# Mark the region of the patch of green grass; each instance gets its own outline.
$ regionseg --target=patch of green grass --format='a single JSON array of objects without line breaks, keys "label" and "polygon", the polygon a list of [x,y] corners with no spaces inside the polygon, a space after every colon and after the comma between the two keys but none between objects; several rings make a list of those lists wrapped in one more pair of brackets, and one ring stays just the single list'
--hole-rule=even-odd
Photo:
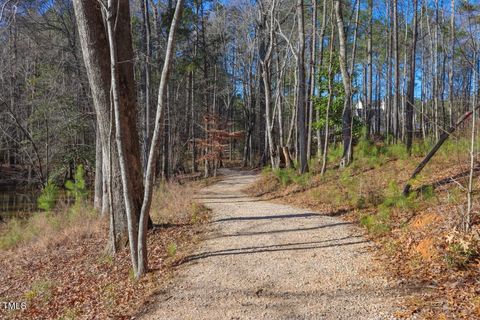
[{"label": "patch of green grass", "polygon": [[387,145],[385,149],[385,154],[390,158],[395,159],[406,160],[408,157],[408,153],[406,148],[404,144],[390,144],[392,145]]},{"label": "patch of green grass", "polygon": [[191,209],[191,216],[190,220],[192,224],[194,224],[198,223],[201,219],[200,215],[202,211],[202,210],[201,206],[197,203],[192,201],[190,211]]},{"label": "patch of green grass", "polygon": [[169,257],[174,257],[176,255],[177,251],[177,247],[176,243],[172,243],[174,242],[168,244],[166,250]]},{"label": "patch of green grass", "polygon": [[32,284],[30,288],[24,295],[27,300],[31,300],[35,298],[40,298],[42,301],[47,302],[51,299],[53,287],[56,285],[53,281],[46,279],[42,279],[44,280],[39,280],[32,282]]},{"label": "patch of green grass", "polygon": [[341,144],[337,144],[337,145],[332,146],[329,148],[327,157],[329,163],[335,163],[339,162],[342,157],[343,153],[343,147]]},{"label": "patch of green grass", "polygon": [[272,167],[269,165],[265,166],[262,170],[262,175],[266,176],[270,175],[273,171]]},{"label": "patch of green grass", "polygon": [[296,184],[304,187],[308,185],[313,175],[312,173],[308,172],[303,174],[299,174],[295,169],[289,168],[282,168],[271,171],[275,177],[281,185],[283,187],[285,187],[292,184]]},{"label": "patch of green grass", "polygon": [[423,201],[429,201],[435,198],[435,190],[433,186],[431,184],[420,189],[418,193],[418,197]]},{"label": "patch of green grass", "polygon": [[457,204],[463,200],[461,199],[465,197],[465,193],[462,189],[458,187],[455,187],[447,190],[448,194],[447,199],[449,204]]},{"label": "patch of green grass", "polygon": [[80,316],[80,312],[78,309],[74,308],[67,308],[64,312],[62,316],[57,319],[62,320],[74,320],[79,318]]},{"label": "patch of green grass", "polygon": [[303,187],[305,187],[309,184],[312,177],[312,174],[308,172],[300,175],[298,174],[294,174],[292,177],[292,179],[294,183]]},{"label": "patch of green grass", "polygon": [[[368,215],[369,214],[365,215],[360,218],[360,224],[366,228],[368,232],[374,235],[379,236],[385,234],[390,231],[389,222],[389,214],[386,215],[382,213],[378,213],[377,215],[372,214]],[[387,212],[389,211],[384,211]]]},{"label": "patch of green grass", "polygon": [[384,234],[390,231],[390,211],[386,206],[380,205],[376,214],[369,214],[365,215],[360,218],[360,224],[366,228],[368,232],[374,235],[379,236]]},{"label": "patch of green grass", "polygon": [[416,141],[412,146],[412,155],[418,157],[422,157],[426,155],[429,152],[433,145],[432,146],[432,141],[431,139],[428,139],[424,140]]},{"label": "patch of green grass", "polygon": [[29,231],[24,229],[24,223],[16,218],[12,218],[12,219],[8,221],[5,232],[0,236],[0,250],[6,250],[14,247],[26,238]]},{"label": "patch of green grass", "polygon": [[100,264],[105,265],[109,265],[109,266],[113,265],[113,256],[107,253],[103,253],[98,259],[97,262]]},{"label": "patch of green grass", "polygon": [[9,220],[4,227],[3,231],[0,235],[0,250],[7,250],[12,249],[22,244],[37,242],[42,238],[47,238],[53,236],[60,231],[70,226],[74,226],[89,220],[96,219],[95,211],[91,208],[87,207],[74,206],[65,210],[64,212],[40,212],[34,213],[28,219],[22,220],[13,218]]},{"label": "patch of green grass", "polygon": [[273,171],[277,179],[284,188],[293,182],[293,178],[292,178],[295,174],[295,173],[294,169],[286,168],[284,169],[278,169]]},{"label": "patch of green grass", "polygon": [[415,200],[416,198],[416,193],[410,193],[409,196],[404,196],[400,190],[399,185],[394,181],[390,181],[389,185],[382,205],[388,208],[396,207],[402,209],[414,209],[417,205]]}]

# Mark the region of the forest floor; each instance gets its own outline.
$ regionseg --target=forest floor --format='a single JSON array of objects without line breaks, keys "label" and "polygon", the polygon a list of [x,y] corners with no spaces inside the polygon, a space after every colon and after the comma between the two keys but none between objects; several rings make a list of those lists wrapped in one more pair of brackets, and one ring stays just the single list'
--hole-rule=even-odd
[{"label": "forest floor", "polygon": [[365,238],[360,228],[327,212],[319,212],[249,197],[242,190],[258,181],[261,176],[251,172],[222,169],[223,180],[200,191],[196,197],[212,210],[212,222],[199,248],[192,254],[180,260],[174,274],[160,293],[141,315],[139,319],[394,319],[400,316],[403,300],[413,294],[396,281],[383,276],[382,268],[372,252],[374,244]]}]

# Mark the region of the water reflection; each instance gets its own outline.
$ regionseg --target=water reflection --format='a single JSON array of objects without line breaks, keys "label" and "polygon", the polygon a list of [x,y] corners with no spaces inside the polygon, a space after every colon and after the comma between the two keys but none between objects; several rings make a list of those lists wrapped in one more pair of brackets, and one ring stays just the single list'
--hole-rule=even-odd
[{"label": "water reflection", "polygon": [[11,186],[7,187],[3,186],[0,189],[0,217],[8,217],[15,216],[20,213],[30,212],[36,210],[37,206],[37,202],[38,192],[34,190],[23,187],[19,187]]}]

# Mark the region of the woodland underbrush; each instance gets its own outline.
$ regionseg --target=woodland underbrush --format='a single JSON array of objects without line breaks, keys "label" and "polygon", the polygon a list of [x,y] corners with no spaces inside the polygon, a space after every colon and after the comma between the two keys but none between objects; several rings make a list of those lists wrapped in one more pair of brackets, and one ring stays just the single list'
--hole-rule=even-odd
[{"label": "woodland underbrush", "polygon": [[104,318],[128,319],[139,311],[142,306],[161,286],[162,282],[171,272],[174,263],[189,253],[201,237],[204,226],[209,217],[209,210],[194,200],[193,195],[197,188],[203,186],[206,182],[166,183],[159,186],[155,192],[151,211],[154,228],[149,231],[148,240],[150,272],[140,280],[134,279],[128,249],[124,249],[112,256],[106,250],[108,239],[108,220],[100,217],[86,199],[81,205],[73,204],[71,198],[59,197],[51,210],[34,213],[27,219],[10,220],[0,229],[0,253],[2,257],[0,264],[0,274],[2,281],[0,285],[1,301],[26,302],[26,309],[14,311],[0,310],[0,319],[51,319]]},{"label": "woodland underbrush", "polygon": [[388,275],[394,275],[396,279],[404,279],[406,287],[417,288],[418,294],[408,302],[408,312],[399,316],[407,317],[413,314],[429,319],[473,319],[480,318],[480,283],[478,279],[480,275],[480,205],[478,198],[480,168],[476,163],[474,182],[473,209],[470,215],[471,224],[467,226],[467,183],[469,171],[469,139],[457,138],[446,142],[422,172],[412,183],[412,190],[407,197],[402,194],[403,187],[415,168],[432,146],[430,142],[415,143],[411,158],[402,144],[387,145],[381,142],[374,143],[363,140],[359,141],[354,151],[354,162],[343,170],[336,166],[341,156],[341,147],[334,147],[329,150],[328,169],[324,176],[319,175],[319,161],[310,163],[310,173],[300,176],[295,169],[264,170],[259,182],[247,190],[250,194],[309,208],[358,223],[365,231],[367,236],[377,243],[381,249],[378,253],[383,258]]}]

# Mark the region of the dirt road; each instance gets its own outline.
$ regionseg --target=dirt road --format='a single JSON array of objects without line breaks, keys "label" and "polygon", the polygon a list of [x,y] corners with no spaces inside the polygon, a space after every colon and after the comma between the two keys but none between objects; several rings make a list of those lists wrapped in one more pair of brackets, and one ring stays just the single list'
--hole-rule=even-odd
[{"label": "dirt road", "polygon": [[157,296],[141,319],[364,319],[395,319],[394,314],[401,300],[399,290],[389,286],[387,282],[370,271],[375,263],[368,249],[369,243],[361,235],[360,231],[341,219],[306,210],[247,197],[240,191],[257,178],[254,174],[225,170],[226,179],[201,191],[197,197],[213,210],[212,226],[200,248],[181,265],[165,291]]}]

